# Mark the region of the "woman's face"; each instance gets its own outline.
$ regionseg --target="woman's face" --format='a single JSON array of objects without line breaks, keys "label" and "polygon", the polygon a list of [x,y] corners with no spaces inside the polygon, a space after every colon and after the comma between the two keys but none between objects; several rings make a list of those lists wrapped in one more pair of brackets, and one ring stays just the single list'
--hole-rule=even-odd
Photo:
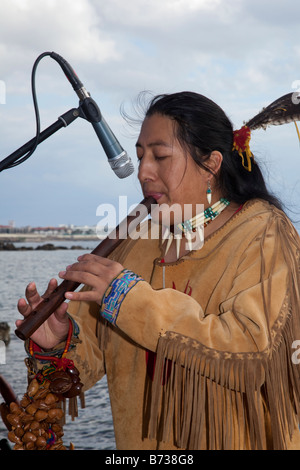
[{"label": "woman's face", "polygon": [[144,120],[136,146],[139,163],[138,177],[145,197],[150,196],[154,197],[160,206],[163,204],[170,206],[177,205],[181,208],[182,214],[187,213],[192,209],[192,214],[187,217],[183,217],[178,221],[186,220],[200,210],[195,205],[203,204],[207,207],[206,196],[208,181],[212,175],[199,167],[194,161],[188,152],[183,149],[175,135],[175,121],[165,116],[158,114],[154,114]]}]

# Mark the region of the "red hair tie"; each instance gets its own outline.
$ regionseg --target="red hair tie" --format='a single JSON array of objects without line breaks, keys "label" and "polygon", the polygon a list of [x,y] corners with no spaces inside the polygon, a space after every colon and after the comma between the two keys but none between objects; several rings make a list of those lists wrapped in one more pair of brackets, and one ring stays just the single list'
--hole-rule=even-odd
[{"label": "red hair tie", "polygon": [[[253,155],[250,149],[250,145],[249,145],[251,137],[251,131],[249,127],[244,126],[239,130],[233,132],[234,139],[233,140],[233,150],[236,150],[242,158],[242,164],[245,169],[251,172],[252,168],[251,158],[253,158]],[[247,165],[245,164],[244,155],[246,155]]]}]

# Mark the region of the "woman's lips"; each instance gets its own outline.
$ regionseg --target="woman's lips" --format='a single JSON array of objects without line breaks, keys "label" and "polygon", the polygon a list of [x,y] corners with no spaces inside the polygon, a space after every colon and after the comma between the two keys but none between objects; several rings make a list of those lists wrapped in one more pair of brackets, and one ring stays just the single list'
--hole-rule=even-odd
[{"label": "woman's lips", "polygon": [[147,197],[153,197],[157,202],[163,195],[163,193],[155,192],[146,192],[145,195]]}]

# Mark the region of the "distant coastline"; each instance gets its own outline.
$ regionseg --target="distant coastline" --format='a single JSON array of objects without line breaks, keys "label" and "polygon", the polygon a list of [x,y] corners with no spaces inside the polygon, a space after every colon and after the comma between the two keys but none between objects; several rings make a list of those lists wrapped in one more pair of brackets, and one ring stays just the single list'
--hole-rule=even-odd
[{"label": "distant coastline", "polygon": [[56,245],[52,243],[46,243],[35,247],[29,246],[22,246],[24,245],[17,246],[13,243],[11,242],[4,242],[0,241],[0,252],[3,251],[43,251],[64,250],[82,250],[86,249],[86,248],[80,245],[72,245],[69,247],[61,245]]},{"label": "distant coastline", "polygon": [[[96,241],[100,242],[105,236],[98,237],[90,234],[89,235],[77,234],[56,236],[56,235],[48,236],[50,235],[43,236],[36,234],[23,234],[17,233],[15,234],[0,234],[0,251],[18,251],[41,250],[45,250],[49,251],[56,250],[79,250],[86,249],[79,243],[84,242],[91,242],[94,246]],[[30,246],[31,243],[37,246]]]},{"label": "distant coastline", "polygon": [[88,234],[86,235],[82,234],[74,235],[76,234],[64,235],[46,235],[26,233],[16,233],[12,234],[12,233],[7,234],[3,233],[0,233],[0,243],[19,243],[36,242],[41,243],[45,242],[45,243],[53,241],[75,241],[73,242],[82,241],[95,241],[103,239],[107,235],[99,236],[93,234]]}]

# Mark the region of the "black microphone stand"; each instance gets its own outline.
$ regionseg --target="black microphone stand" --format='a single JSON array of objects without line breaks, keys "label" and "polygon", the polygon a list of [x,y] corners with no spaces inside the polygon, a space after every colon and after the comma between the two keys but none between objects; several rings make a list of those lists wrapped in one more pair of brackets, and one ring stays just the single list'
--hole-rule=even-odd
[{"label": "black microphone stand", "polygon": [[[66,127],[73,122],[76,118],[84,116],[80,108],[73,108],[68,111],[59,117],[57,121],[40,133],[38,143],[39,144],[55,133],[57,131],[63,127]],[[8,167],[24,155],[29,152],[35,143],[36,139],[33,138],[17,150],[8,156],[0,162],[0,172]]]}]

